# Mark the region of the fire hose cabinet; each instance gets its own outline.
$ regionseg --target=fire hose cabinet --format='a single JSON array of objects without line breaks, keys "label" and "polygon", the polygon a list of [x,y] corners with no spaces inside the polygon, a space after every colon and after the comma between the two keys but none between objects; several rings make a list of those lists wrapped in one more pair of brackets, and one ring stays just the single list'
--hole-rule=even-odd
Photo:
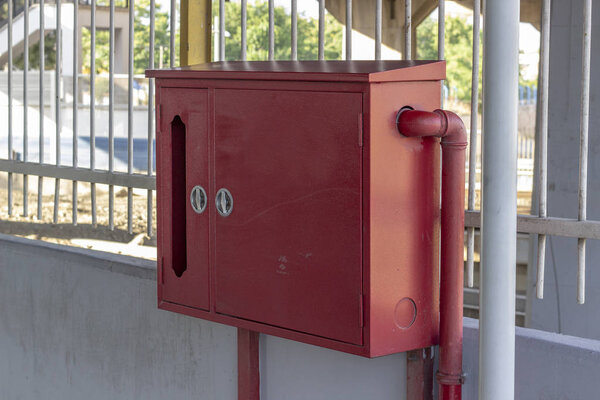
[{"label": "fire hose cabinet", "polygon": [[435,345],[439,339],[440,139],[403,137],[396,130],[396,115],[403,106],[430,111],[440,107],[441,80],[445,79],[445,63],[434,61],[312,61],[304,62],[225,62],[146,72],[156,83],[158,250],[158,308],[367,357],[379,356]]}]

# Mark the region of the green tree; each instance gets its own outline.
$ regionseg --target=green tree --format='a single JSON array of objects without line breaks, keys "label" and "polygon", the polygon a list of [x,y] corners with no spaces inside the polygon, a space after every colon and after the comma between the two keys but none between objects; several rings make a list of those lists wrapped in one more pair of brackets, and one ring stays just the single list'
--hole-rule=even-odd
[{"label": "green tree", "polygon": [[[451,91],[451,95],[462,101],[469,101],[471,97],[472,49],[473,44],[472,31],[472,25],[467,23],[465,19],[458,17],[450,17],[446,18],[445,45],[445,56],[447,64],[447,84]],[[437,59],[438,37],[438,26],[437,21],[430,16],[421,23],[417,29],[417,54],[419,59]],[[479,68],[481,69],[481,65],[482,59],[480,50]],[[479,83],[481,90],[481,79]]]},{"label": "green tree", "polygon": [[417,28],[417,59],[434,60],[438,58],[437,44],[438,42],[438,29],[437,22],[430,16],[423,21]]},{"label": "green tree", "polygon": [[[149,33],[150,10],[150,0],[135,0],[134,7],[134,74],[141,74],[148,68],[150,32]],[[170,30],[169,17],[167,12],[160,11],[160,6],[157,1],[155,16],[155,40],[154,63],[157,68],[160,64],[160,47],[164,48],[162,64],[169,65],[169,46]],[[96,73],[109,72],[109,30],[96,30]],[[82,73],[90,73],[91,35],[90,29],[83,27],[82,32],[81,48],[82,54]],[[176,37],[176,45],[178,42],[179,36],[177,32]],[[176,51],[176,59],[178,59],[178,51]],[[125,1],[121,1],[125,7]]]},{"label": "green tree", "polygon": [[[134,50],[134,73],[141,74],[148,68],[150,33],[150,0],[136,0],[135,7],[135,13]],[[170,29],[168,12],[155,12],[155,35],[154,64],[157,69],[160,64],[160,46],[164,48],[162,63],[164,65],[169,65],[169,47]],[[178,65],[179,53],[179,32],[176,32],[176,40],[175,53],[176,65]]]},{"label": "green tree", "polygon": [[[50,31],[45,35],[44,56],[44,64],[45,70],[51,70],[55,69],[56,59],[55,55],[56,37],[56,31]],[[29,46],[29,69],[34,70],[39,70],[40,66],[39,58],[40,54],[40,44],[38,42]],[[15,69],[22,70],[24,69],[24,55],[21,51],[20,55],[14,50],[14,55],[13,66]],[[13,12],[16,15],[24,10],[25,4],[25,0],[14,0],[13,7]],[[0,14],[0,21],[6,21],[8,24],[8,0],[1,5],[2,12]]]},{"label": "green tree", "polygon": [[[268,60],[268,5],[265,1],[253,5],[248,3],[247,16],[247,60]],[[225,49],[227,60],[239,60],[241,52],[241,7],[239,3],[227,2],[225,6],[225,16],[226,23],[225,28],[227,33]],[[298,19],[298,60],[304,60],[318,59],[318,20],[299,14]],[[287,60],[291,58],[291,16],[285,12],[284,7],[275,7],[274,11],[275,41],[274,58],[280,60]],[[342,53],[342,25],[330,15],[326,13],[325,26],[325,38],[324,47],[326,59],[341,59]],[[213,10],[218,10],[218,3],[213,3]]]},{"label": "green tree", "polygon": [[[54,70],[56,63],[56,53],[55,49],[56,41],[56,31],[49,31],[44,38],[44,70]],[[39,42],[29,46],[29,70],[39,70],[40,66],[39,58],[40,56],[40,46]],[[24,66],[24,54],[22,53],[14,58],[13,67],[19,70],[23,70]]]},{"label": "green tree", "polygon": [[[96,30],[95,45],[96,46],[95,53],[96,54],[95,63],[96,73],[107,72],[109,71],[109,31],[103,30]],[[91,31],[86,27],[82,27],[82,34],[81,46],[82,56],[82,73],[88,74],[90,71],[91,59],[90,61],[91,49]]]},{"label": "green tree", "polygon": [[[528,86],[533,88],[537,87],[538,82],[537,78],[531,79],[525,79],[524,75],[524,71],[527,65],[521,64],[519,66],[519,85],[522,86]],[[518,54],[524,54],[524,50],[520,50]]]}]

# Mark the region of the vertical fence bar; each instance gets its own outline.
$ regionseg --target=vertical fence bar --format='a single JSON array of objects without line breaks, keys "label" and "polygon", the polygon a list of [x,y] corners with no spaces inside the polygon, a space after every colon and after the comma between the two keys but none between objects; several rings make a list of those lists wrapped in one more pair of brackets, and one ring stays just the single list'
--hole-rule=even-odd
[{"label": "vertical fence bar", "polygon": [[[110,0],[109,31],[109,101],[108,154],[109,173],[113,173],[114,169],[114,58],[115,36],[114,14],[115,10],[115,0]],[[109,229],[114,231],[114,186],[109,184]],[[174,6],[173,8],[174,0],[172,0],[171,5],[171,30],[171,38],[170,57],[171,67],[174,61]]]},{"label": "vertical fence bar", "polygon": [[375,57],[376,61],[381,59],[381,53],[382,31],[382,0],[376,0],[375,15]]},{"label": "vertical fence bar", "polygon": [[[541,93],[539,106],[540,110],[539,153],[539,167],[538,178],[539,194],[538,205],[540,218],[545,218],[547,215],[547,151],[548,129],[548,105],[549,71],[550,20],[551,0],[544,0],[542,6],[542,19],[541,34],[540,57],[541,66],[540,71],[540,87]],[[538,235],[537,264],[536,295],[538,299],[542,299],[544,295],[544,287],[545,265],[546,241],[547,238],[545,234]]]},{"label": "vertical fence bar", "polygon": [[269,0],[268,3],[268,34],[269,38],[268,43],[268,60],[274,60],[274,50],[275,46],[274,33],[274,0]]},{"label": "vertical fence bar", "polygon": [[295,61],[297,58],[297,40],[298,42],[297,35],[297,0],[291,0],[291,59]]},{"label": "vertical fence bar", "polygon": [[412,0],[405,0],[405,12],[404,47],[404,60],[411,60],[412,56],[411,51],[412,51],[411,47],[412,41]]},{"label": "vertical fence bar", "polygon": [[[7,91],[8,97],[8,151],[7,158],[12,161],[13,157],[13,123],[12,119],[13,103],[12,99],[13,95],[12,86],[13,60],[12,44],[13,24],[13,0],[8,0],[8,13],[7,36],[8,44],[7,42],[8,58],[8,77],[7,75],[8,85]],[[7,187],[8,215],[12,217],[13,193],[13,174],[9,172],[7,179]]]},{"label": "vertical fence bar", "polygon": [[325,0],[318,0],[319,9],[318,32],[318,60],[324,60],[324,47],[325,15]]},{"label": "vertical fence bar", "polygon": [[346,0],[346,24],[345,28],[346,40],[346,47],[345,60],[352,60],[352,0]]},{"label": "vertical fence bar", "polygon": [[[23,76],[23,153],[22,158],[24,162],[28,162],[28,81],[29,59],[29,0],[24,0],[24,12],[23,17],[24,24],[23,55],[24,59]],[[23,216],[28,217],[28,175],[23,175]]]},{"label": "vertical fence bar", "polygon": [[439,0],[438,11],[438,59],[442,61],[445,57],[445,39],[444,41],[445,35],[445,0]]},{"label": "vertical fence bar", "polygon": [[[38,145],[39,159],[40,164],[44,162],[44,111],[45,107],[44,102],[44,81],[45,59],[45,7],[44,0],[40,0],[39,9],[40,14],[39,19],[39,100],[39,141]],[[38,176],[37,217],[38,221],[42,219],[42,212],[43,178],[44,177]]]},{"label": "vertical fence bar", "polygon": [[[75,168],[78,166],[78,77],[79,70],[78,66],[79,58],[78,54],[79,44],[79,33],[78,12],[79,0],[74,0],[73,27],[73,110],[73,128],[72,151],[72,163]],[[77,214],[78,202],[77,196],[78,182],[73,180],[72,185],[72,221],[73,225],[77,225],[78,213]]]},{"label": "vertical fence bar", "polygon": [[485,135],[483,146],[482,243],[480,307],[479,396],[481,400],[514,400],[515,356],[516,225],[516,204],[517,142],[519,53],[519,0],[487,0],[485,4],[484,47],[484,119],[483,128]]},{"label": "vertical fence bar", "polygon": [[[468,210],[472,212],[475,208],[475,192],[476,178],[477,156],[477,138],[478,104],[479,92],[478,88],[479,78],[479,64],[480,44],[479,40],[480,28],[480,0],[473,0],[473,40],[471,96],[470,140],[469,159],[468,182]],[[467,284],[471,289],[474,285],[474,228],[470,226],[467,230]]]},{"label": "vertical fence bar", "polygon": [[[127,154],[128,166],[127,171],[129,175],[133,174],[133,97],[134,53],[134,26],[135,0],[128,0],[129,5],[128,42],[128,121]],[[127,229],[129,234],[133,234],[133,226],[132,222],[133,216],[133,187],[127,187]]]},{"label": "vertical fence bar", "polygon": [[[91,22],[90,31],[90,149],[90,169],[95,170],[95,88],[96,68],[95,64],[96,50],[96,0],[91,0],[91,13],[90,18]],[[92,224],[95,228],[97,224],[96,199],[96,187],[95,183],[91,183],[90,185]],[[153,51],[152,47],[150,51]]]},{"label": "vertical fence bar", "polygon": [[[582,68],[581,91],[580,130],[580,147],[579,170],[578,211],[578,219],[584,222],[587,218],[587,186],[588,152],[589,109],[590,95],[590,78],[591,56],[592,0],[585,0],[584,5],[583,18],[584,22]],[[578,238],[578,245],[577,293],[577,300],[578,304],[585,304],[585,266],[586,238]]]},{"label": "vertical fence bar", "polygon": [[[170,54],[170,66],[172,69],[175,65],[175,50],[176,28],[176,0],[171,0],[170,5],[170,51],[169,56]],[[113,18],[114,8],[114,3],[113,6],[113,11],[111,11],[111,18]],[[224,28],[222,32],[224,38]],[[222,17],[224,19],[224,11]]]},{"label": "vertical fence bar", "polygon": [[[56,52],[55,83],[55,101],[56,145],[56,166],[60,165],[61,153],[60,143],[61,123],[61,87],[60,83],[62,52],[61,39],[62,41],[61,18],[61,0],[56,0]],[[58,223],[60,195],[60,178],[55,178],[54,203],[53,223]]]},{"label": "vertical fence bar", "polygon": [[242,61],[246,61],[247,45],[247,0],[241,0],[241,52],[240,57]]},{"label": "vertical fence bar", "polygon": [[[438,60],[445,60],[445,0],[439,0],[438,5]],[[445,106],[444,105],[444,91],[442,87],[441,101],[440,102],[441,107]]]},{"label": "vertical fence bar", "polygon": [[[154,128],[154,78],[149,78],[148,110],[147,159],[147,175],[152,177],[153,169],[153,150]],[[150,15],[149,38],[149,69],[154,69],[154,54],[155,32],[155,0],[150,0]],[[152,213],[153,207],[153,192],[149,189],[147,192],[147,235],[151,238],[153,232],[152,225],[153,217]]]},{"label": "vertical fence bar", "polygon": [[225,61],[225,0],[219,0],[219,61]]}]

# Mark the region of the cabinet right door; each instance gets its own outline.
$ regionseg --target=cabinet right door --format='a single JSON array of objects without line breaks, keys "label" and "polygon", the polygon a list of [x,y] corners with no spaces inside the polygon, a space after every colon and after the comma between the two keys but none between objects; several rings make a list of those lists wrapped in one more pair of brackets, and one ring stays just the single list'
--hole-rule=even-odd
[{"label": "cabinet right door", "polygon": [[215,181],[217,193],[215,200],[215,282],[216,312],[353,344],[362,344],[362,227],[361,214],[362,196],[362,137],[362,93],[268,90],[216,89],[215,94]]}]

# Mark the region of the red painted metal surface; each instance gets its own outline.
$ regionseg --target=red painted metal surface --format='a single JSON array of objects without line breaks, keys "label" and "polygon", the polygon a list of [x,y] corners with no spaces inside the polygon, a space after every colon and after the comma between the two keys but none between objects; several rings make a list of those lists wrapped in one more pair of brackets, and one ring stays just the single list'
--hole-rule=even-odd
[{"label": "red painted metal surface", "polygon": [[[218,63],[191,68],[147,72],[157,77],[158,159],[157,181],[159,222],[159,308],[363,356],[374,357],[438,344],[439,332],[439,305],[440,151],[439,138],[405,138],[396,133],[396,111],[406,105],[425,110],[438,109],[444,62],[335,62]],[[186,128],[185,196],[177,192],[178,178],[173,169],[182,168],[181,155],[171,124],[177,114]],[[203,185],[209,198],[205,213],[195,214],[188,202],[192,186]],[[217,191],[226,187],[234,200],[231,214],[224,218],[216,209],[229,206],[229,200],[216,204]],[[182,251],[184,241],[186,250],[186,269],[179,278],[173,269],[173,262]],[[186,224],[186,238],[176,226]],[[180,215],[185,207],[185,221]]]},{"label": "red painted metal surface", "polygon": [[432,347],[409,351],[407,354],[407,400],[433,400],[433,372],[434,356]]},{"label": "red painted metal surface", "polygon": [[365,259],[370,266],[370,273],[365,277],[367,314],[370,354],[374,356],[427,347],[438,343],[439,325],[439,299],[440,151],[439,138],[407,138],[398,134],[395,123],[395,117],[399,109],[407,104],[424,109],[434,109],[439,107],[440,82],[400,82],[374,85],[370,89],[370,114],[364,119],[369,125],[369,139],[366,143],[369,160],[364,162],[370,170],[364,173],[369,177],[369,208],[365,217],[369,223],[368,255]]},{"label": "red painted metal surface", "polygon": [[362,290],[361,221],[361,148],[359,144],[359,119],[362,112],[362,97],[360,93],[218,89],[215,93],[215,179],[217,188],[227,188],[233,196],[234,207],[230,216],[217,218],[215,248],[216,312],[350,343],[362,345],[360,294]]},{"label": "red painted metal surface", "polygon": [[198,214],[193,211],[190,204],[190,194],[193,186],[199,185],[209,189],[207,142],[208,138],[208,125],[206,119],[208,111],[208,99],[206,90],[183,90],[163,89],[160,94],[161,103],[159,103],[160,116],[157,123],[159,140],[157,148],[157,184],[160,188],[157,192],[158,228],[157,235],[159,239],[158,257],[161,261],[159,273],[159,299],[202,309],[209,310],[209,288],[208,271],[209,233],[208,212]]},{"label": "red painted metal surface", "polygon": [[260,379],[259,356],[259,333],[243,328],[238,328],[237,333],[238,359],[238,400],[260,400]]},{"label": "red painted metal surface", "polygon": [[190,79],[230,79],[297,81],[353,82],[377,82],[439,80],[445,79],[444,62],[435,62],[419,60],[403,61],[380,60],[380,61],[259,61],[248,62],[240,61],[218,62],[181,67],[173,69],[147,71],[147,77]]},{"label": "red painted metal surface", "polygon": [[442,138],[441,143],[443,151],[442,160],[441,261],[440,316],[440,356],[439,369],[436,375],[440,386],[439,395],[440,400],[461,400],[462,370],[462,339],[463,301],[464,195],[465,175],[464,177],[465,152],[467,141],[464,124],[456,114],[447,111],[439,110],[428,112],[404,109],[399,112],[397,119],[398,131],[407,137],[436,136]]}]

